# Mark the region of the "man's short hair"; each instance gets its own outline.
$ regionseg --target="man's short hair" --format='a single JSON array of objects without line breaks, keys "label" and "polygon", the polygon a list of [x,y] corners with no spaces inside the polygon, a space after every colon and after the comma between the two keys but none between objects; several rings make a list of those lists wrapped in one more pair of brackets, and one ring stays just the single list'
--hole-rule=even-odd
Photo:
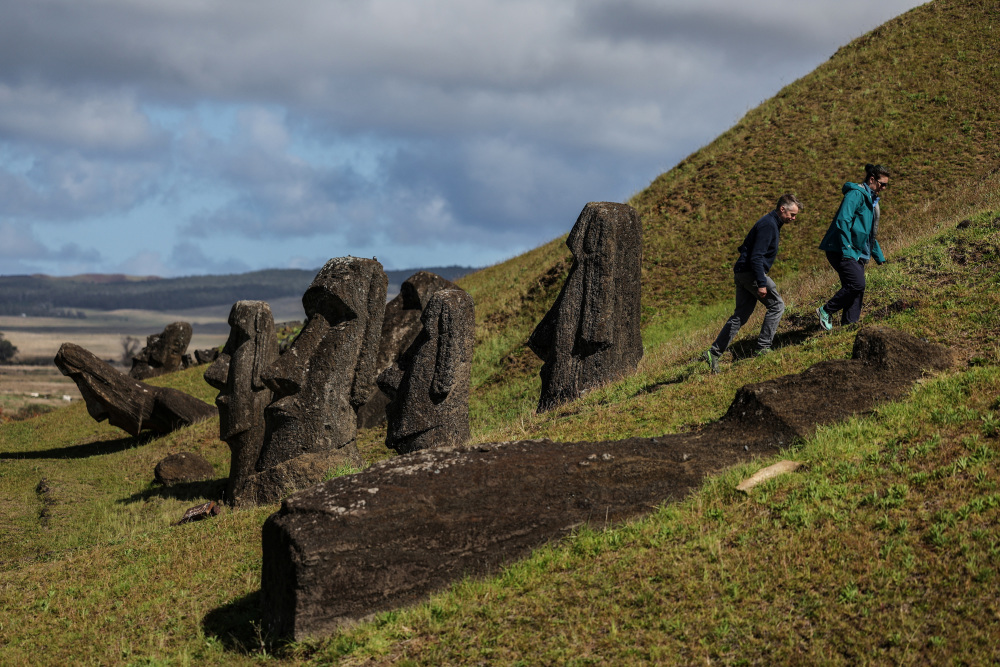
[{"label": "man's short hair", "polygon": [[880,180],[881,176],[891,177],[891,175],[888,169],[879,164],[869,164],[871,163],[865,165],[865,181],[866,181],[874,177],[876,180]]},{"label": "man's short hair", "polygon": [[799,209],[800,213],[803,209],[802,205],[793,194],[788,193],[781,196],[778,200],[776,206],[776,210],[782,207],[789,207],[790,205],[794,205]]}]

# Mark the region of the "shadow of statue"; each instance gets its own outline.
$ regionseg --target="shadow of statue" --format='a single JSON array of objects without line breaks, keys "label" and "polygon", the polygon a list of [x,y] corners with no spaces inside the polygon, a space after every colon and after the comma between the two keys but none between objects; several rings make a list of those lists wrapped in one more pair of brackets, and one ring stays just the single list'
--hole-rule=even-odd
[{"label": "shadow of statue", "polygon": [[103,455],[116,453],[139,447],[148,443],[160,436],[151,432],[144,432],[139,435],[81,444],[44,450],[20,452],[10,452],[0,453],[0,459],[7,460],[30,459],[67,459],[86,458],[97,455]]},{"label": "shadow of statue", "polygon": [[221,501],[224,497],[227,478],[176,483],[168,485],[155,484],[148,488],[116,501],[120,504],[130,504],[156,498],[186,501],[207,500]]},{"label": "shadow of statue", "polygon": [[275,642],[265,634],[262,628],[262,617],[260,607],[260,591],[258,590],[227,603],[208,612],[202,620],[202,628],[205,634],[218,640],[227,651],[247,655],[274,653]]}]

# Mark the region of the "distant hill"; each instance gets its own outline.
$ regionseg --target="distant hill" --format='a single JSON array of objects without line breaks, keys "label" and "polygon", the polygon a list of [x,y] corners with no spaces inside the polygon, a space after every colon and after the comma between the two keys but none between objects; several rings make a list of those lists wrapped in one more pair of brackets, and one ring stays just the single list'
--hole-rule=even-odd
[{"label": "distant hill", "polygon": [[[89,274],[67,277],[55,277],[44,275],[0,276],[0,315],[83,317],[82,309],[94,310],[141,309],[159,311],[174,311],[231,304],[239,300],[267,300],[301,296],[319,270],[270,269],[240,274],[195,276],[176,278],[138,277],[115,274]],[[453,281],[477,269],[471,267],[450,266],[423,268]],[[387,271],[390,294],[397,292],[401,283],[419,269]]]}]

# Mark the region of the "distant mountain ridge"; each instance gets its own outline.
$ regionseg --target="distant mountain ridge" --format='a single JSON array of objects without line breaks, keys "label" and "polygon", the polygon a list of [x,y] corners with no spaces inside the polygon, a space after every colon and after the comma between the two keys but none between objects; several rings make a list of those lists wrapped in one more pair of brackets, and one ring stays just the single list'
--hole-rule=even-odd
[{"label": "distant mountain ridge", "polygon": [[[313,270],[291,269],[270,269],[238,274],[192,276],[176,278],[138,277],[119,274],[83,274],[78,276],[58,277],[43,275],[0,276],[0,315],[15,315],[73,317],[82,317],[81,310],[98,310],[139,309],[159,311],[173,311],[235,303],[239,300],[266,300],[301,296],[317,273],[318,268]],[[427,270],[452,281],[477,270],[473,267],[448,266],[387,271],[390,293],[398,290],[401,283],[416,271]]]}]

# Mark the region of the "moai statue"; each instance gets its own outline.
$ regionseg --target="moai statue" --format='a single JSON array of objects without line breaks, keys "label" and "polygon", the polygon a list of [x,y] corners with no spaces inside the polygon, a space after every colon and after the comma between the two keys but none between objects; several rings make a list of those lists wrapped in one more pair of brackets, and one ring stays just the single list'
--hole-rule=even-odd
[{"label": "moai statue", "polygon": [[[379,343],[379,350],[376,362],[376,376],[391,366],[411,345],[421,329],[421,315],[432,295],[439,290],[448,289],[460,289],[455,284],[436,274],[425,271],[418,271],[405,280],[401,286],[399,294],[386,305]],[[368,428],[376,426],[384,422],[386,418],[386,407],[390,400],[380,389],[375,388],[365,403],[358,411],[358,428]]]},{"label": "moai statue", "polygon": [[528,345],[544,362],[541,372],[542,386],[538,412],[546,411],[563,402],[576,399],[590,389],[634,371],[643,354],[640,326],[642,228],[639,213],[625,204],[601,202],[586,204],[566,241],[575,259],[566,281],[556,301],[528,339]]},{"label": "moai statue", "polygon": [[402,454],[436,446],[465,444],[470,436],[468,403],[474,336],[475,315],[472,297],[463,290],[457,288],[438,291],[431,296],[422,315],[422,330],[396,363],[378,377],[378,386],[391,400],[386,410],[388,424],[386,446]]},{"label": "moai statue", "polygon": [[147,345],[133,359],[132,367],[129,373],[130,377],[141,380],[158,376],[185,368],[184,357],[192,336],[192,326],[186,322],[175,322],[166,326],[162,333],[147,336]]},{"label": "moai statue", "polygon": [[88,412],[97,422],[107,420],[112,425],[118,427],[135,436],[145,429],[164,434],[216,415],[216,408],[194,397],[172,388],[155,387],[136,380],[117,370],[86,349],[71,343],[63,343],[53,360],[61,372],[73,380],[84,398]]},{"label": "moai statue", "polygon": [[276,359],[261,375],[263,382],[273,393],[272,401],[265,410],[265,436],[248,495],[259,503],[277,501],[289,490],[316,483],[332,468],[343,463],[357,464],[359,460],[356,442],[356,411],[371,393],[376,378],[375,363],[384,311],[388,280],[380,264],[374,260],[348,257],[331,259],[319,272],[303,296],[303,301],[307,322],[288,350]]},{"label": "moai statue", "polygon": [[278,345],[272,314],[268,303],[260,301],[237,301],[229,313],[230,335],[222,351],[204,374],[205,381],[220,392],[216,399],[220,420],[220,438],[228,444],[231,450],[231,463],[226,495],[227,503],[237,506],[252,503],[250,478],[254,476],[265,433],[264,410],[272,399],[272,391],[263,384],[262,374],[278,357]]}]

